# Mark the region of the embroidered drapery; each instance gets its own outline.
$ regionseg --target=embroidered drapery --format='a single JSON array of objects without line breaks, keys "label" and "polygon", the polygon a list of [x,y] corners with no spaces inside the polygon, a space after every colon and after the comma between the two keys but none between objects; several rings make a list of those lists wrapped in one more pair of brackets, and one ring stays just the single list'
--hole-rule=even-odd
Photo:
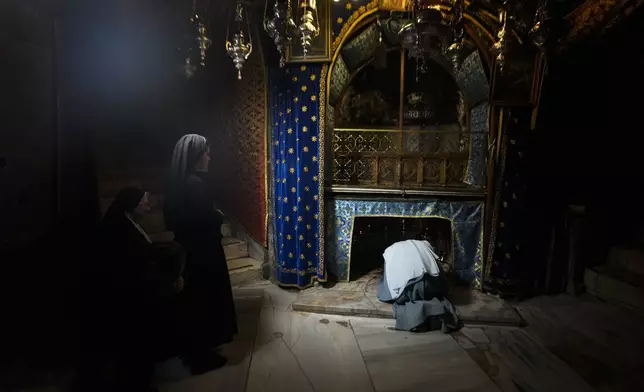
[{"label": "embroidered drapery", "polygon": [[325,273],[321,253],[320,223],[321,219],[321,166],[323,151],[321,147],[319,130],[325,113],[320,113],[320,101],[324,99],[325,92],[320,89],[323,65],[295,65],[280,69],[270,69],[269,73],[270,93],[269,100],[271,120],[274,199],[274,216],[276,251],[276,277],[279,284],[285,286],[308,287],[316,280],[325,280]]}]

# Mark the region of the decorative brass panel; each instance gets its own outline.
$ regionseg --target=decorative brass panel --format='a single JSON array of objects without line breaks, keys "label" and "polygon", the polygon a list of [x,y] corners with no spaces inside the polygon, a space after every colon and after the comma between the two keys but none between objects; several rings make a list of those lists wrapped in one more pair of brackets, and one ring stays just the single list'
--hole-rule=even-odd
[{"label": "decorative brass panel", "polygon": [[387,187],[403,186],[415,188],[442,186],[464,186],[463,181],[469,155],[469,132],[461,132],[458,126],[446,126],[431,130],[401,130],[335,129],[332,135],[332,147],[333,161],[331,182],[336,185],[372,186]]}]

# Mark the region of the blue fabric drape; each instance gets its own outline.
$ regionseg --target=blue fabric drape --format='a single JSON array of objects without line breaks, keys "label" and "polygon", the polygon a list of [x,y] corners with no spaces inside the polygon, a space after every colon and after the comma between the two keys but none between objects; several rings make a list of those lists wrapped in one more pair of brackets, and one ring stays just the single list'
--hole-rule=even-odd
[{"label": "blue fabric drape", "polygon": [[269,70],[269,100],[272,132],[274,204],[276,251],[276,277],[279,284],[285,286],[309,287],[316,279],[325,280],[324,268],[319,263],[320,247],[319,229],[320,215],[320,165],[319,114],[320,90],[321,65],[299,65]]}]

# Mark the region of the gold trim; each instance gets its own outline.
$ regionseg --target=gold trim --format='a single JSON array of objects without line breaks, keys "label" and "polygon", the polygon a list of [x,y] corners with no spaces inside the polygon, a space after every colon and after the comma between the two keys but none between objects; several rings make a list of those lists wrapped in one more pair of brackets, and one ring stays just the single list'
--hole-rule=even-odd
[{"label": "gold trim", "polygon": [[434,189],[418,189],[378,188],[354,187],[347,186],[333,186],[324,188],[326,192],[331,194],[332,199],[334,194],[351,195],[349,194],[370,195],[375,195],[394,198],[401,197],[420,197],[435,196],[458,197],[468,198],[468,200],[477,201],[486,196],[486,190],[482,187],[465,187],[460,188],[438,187]]},{"label": "gold trim", "polygon": [[332,63],[335,61],[335,55],[337,51],[342,45],[344,41],[348,36],[351,31],[353,31],[355,25],[366,16],[378,11],[379,0],[372,0],[371,2],[364,6],[359,7],[347,20],[342,27],[340,33],[336,37],[331,45]]},{"label": "gold trim", "polygon": [[309,284],[300,286],[301,285],[295,284],[283,284],[278,281],[276,281],[276,285],[280,287],[288,287],[297,288],[301,290],[303,290],[307,289],[311,287],[315,284],[316,281],[325,282],[327,281],[323,281],[317,280],[316,275],[312,275],[314,276],[311,276]]},{"label": "gold trim", "polygon": [[484,201],[481,210],[481,227],[479,239],[480,246],[476,248],[478,248],[477,253],[479,261],[479,265],[477,267],[476,262],[474,266],[475,273],[479,273],[475,278],[475,289],[481,289],[484,277],[484,273],[485,261],[484,257],[485,245],[484,241],[485,223],[485,215],[486,205]]},{"label": "gold trim", "polygon": [[327,64],[323,64],[321,71],[320,80],[318,124],[319,124],[318,140],[319,146],[319,159],[318,164],[319,168],[318,193],[318,229],[319,233],[318,237],[319,269],[322,269],[324,278],[317,281],[327,282],[327,273],[324,261],[325,239],[325,221],[324,198],[324,185],[325,181],[324,177],[325,167],[325,144],[326,122],[326,107],[327,85],[326,83],[328,70],[329,68]]},{"label": "gold trim", "polygon": [[535,72],[538,72],[539,81],[536,93],[536,97],[534,99],[534,105],[531,122],[531,130],[534,130],[536,128],[536,124],[541,95],[543,84],[544,79],[547,72],[548,65],[543,55],[540,55],[540,62],[539,66]]},{"label": "gold trim", "polygon": [[[269,186],[271,182],[270,174],[272,163],[269,150],[271,143],[271,131],[269,109],[270,111],[269,98],[269,91],[270,87],[269,82],[269,70],[265,60],[261,44],[259,51],[262,64],[263,65],[264,75],[265,100],[264,105],[265,128],[264,137],[264,163],[265,167],[264,174],[265,198],[265,206],[264,239],[266,248],[270,250],[268,228],[269,224],[270,204],[270,193]],[[256,30],[256,37],[259,38],[257,32]]]},{"label": "gold trim", "polygon": [[452,250],[450,253],[450,264],[453,270],[454,264],[456,237],[453,219],[437,215],[430,215],[422,216],[393,214],[395,215],[385,214],[356,214],[352,216],[351,228],[349,236],[349,245],[347,259],[347,279],[343,282],[349,282],[351,278],[351,257],[353,241],[353,232],[355,225],[355,218],[360,217],[379,217],[402,218],[413,218],[417,219],[424,218],[431,218],[447,220],[450,222],[451,230],[451,240]]},{"label": "gold trim", "polygon": [[450,130],[426,129],[398,129],[382,129],[356,128],[334,128],[334,131],[341,132],[362,132],[369,133],[367,132],[390,133],[402,133],[417,134],[421,133],[436,134],[445,134],[462,133],[462,131]]}]

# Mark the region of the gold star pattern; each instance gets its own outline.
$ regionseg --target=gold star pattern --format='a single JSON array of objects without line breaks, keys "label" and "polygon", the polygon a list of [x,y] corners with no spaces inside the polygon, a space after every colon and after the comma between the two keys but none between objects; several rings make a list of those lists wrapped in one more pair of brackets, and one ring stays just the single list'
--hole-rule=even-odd
[{"label": "gold star pattern", "polygon": [[337,24],[342,24],[344,21],[345,20],[341,17],[338,17],[336,20]]},{"label": "gold star pattern", "polygon": [[[291,79],[294,84],[283,91],[283,97],[278,105],[274,106],[273,113],[281,111],[280,119],[275,124],[274,132],[275,156],[276,183],[285,185],[278,190],[281,197],[276,213],[278,217],[278,237],[280,253],[278,269],[279,273],[290,275],[284,280],[279,280],[292,285],[291,276],[298,279],[297,284],[304,284],[302,279],[310,274],[320,274],[322,270],[317,265],[317,248],[320,237],[317,232],[319,223],[313,223],[314,219],[319,221],[319,204],[321,200],[317,193],[321,179],[317,176],[319,167],[316,144],[322,141],[317,128],[318,116],[316,105],[323,97],[316,95],[319,91],[316,83],[321,74],[314,71],[320,68],[316,66],[301,65],[287,70],[288,76],[284,75],[285,81]],[[300,125],[298,116],[302,113],[306,114]],[[300,136],[310,131],[311,135]],[[312,122],[314,128],[308,129]],[[348,10],[353,6],[347,5]],[[288,135],[281,135],[283,131]],[[284,195],[289,195],[290,200]]]}]

